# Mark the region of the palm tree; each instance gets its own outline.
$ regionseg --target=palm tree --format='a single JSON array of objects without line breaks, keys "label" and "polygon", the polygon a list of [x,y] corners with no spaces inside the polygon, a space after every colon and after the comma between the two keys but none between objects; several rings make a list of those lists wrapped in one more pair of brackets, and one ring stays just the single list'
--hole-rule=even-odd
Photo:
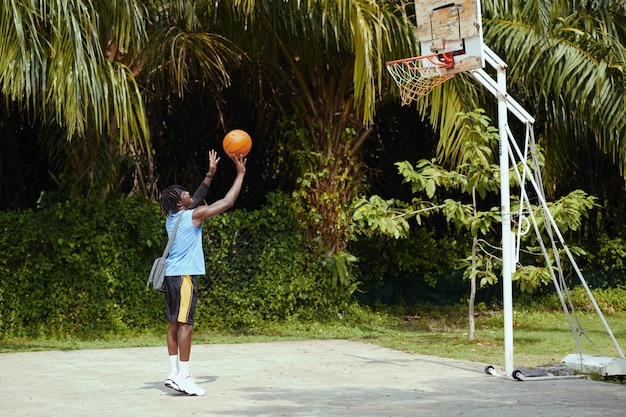
[{"label": "palm tree", "polygon": [[[72,2],[35,0],[30,2],[3,0],[0,12],[0,95],[28,119],[35,121],[41,126],[48,124],[54,129],[39,131],[50,135],[41,137],[53,154],[53,158],[62,154],[71,140],[70,153],[63,156],[60,165],[66,169],[74,167],[74,180],[88,182],[99,176],[109,177],[99,167],[112,165],[107,159],[113,149],[129,144],[147,148],[149,135],[141,93],[130,70],[119,57],[126,51],[139,49],[146,35],[140,3],[134,0],[126,2],[98,2],[78,0]],[[103,142],[109,142],[113,145],[103,154]],[[60,130],[63,141],[56,141]]]},{"label": "palm tree", "polygon": [[382,97],[389,97],[390,80],[386,76],[384,62],[400,55],[415,54],[417,42],[416,33],[406,10],[413,2],[383,2],[372,0],[335,0],[299,1],[243,0],[234,2],[239,13],[231,16],[239,25],[234,31],[231,25],[222,27],[221,32],[247,52],[256,83],[250,85],[269,111],[278,111],[282,116],[281,148],[285,150],[292,165],[290,172],[300,179],[296,187],[294,207],[304,220],[310,237],[320,242],[320,249],[330,255],[345,249],[350,233],[350,203],[360,192],[365,174],[360,161],[360,153],[365,142],[371,136],[373,117]]},{"label": "palm tree", "polygon": [[[200,78],[205,85],[225,85],[229,80],[224,66],[238,57],[221,37],[211,35],[201,26],[197,11],[206,16],[210,10],[208,1],[196,2],[188,0],[179,2],[131,0],[122,2],[78,0],[70,2],[58,0],[36,0],[30,1],[2,0],[0,11],[0,94],[10,106],[5,109],[18,108],[22,117],[39,125],[40,140],[56,167],[57,177],[60,171],[69,179],[73,193],[77,194],[93,188],[106,194],[119,188],[125,172],[134,170],[135,188],[145,194],[155,194],[149,124],[145,102],[173,94],[183,95],[189,84]],[[143,158],[147,171],[141,165],[138,158]]]},{"label": "palm tree", "polygon": [[[117,2],[95,2],[78,0],[70,3],[63,1],[28,1],[4,0],[0,12],[0,30],[3,35],[0,40],[0,93],[8,100],[15,102],[34,117],[41,120],[53,119],[63,126],[68,138],[84,135],[88,130],[88,126],[93,126],[102,135],[115,123],[121,139],[139,141],[146,140],[148,133],[140,91],[128,67],[115,58],[124,51],[140,48],[145,32],[140,4],[132,0],[123,5]],[[123,112],[125,117],[114,122],[114,118]]]},{"label": "palm tree", "polygon": [[[158,196],[156,169],[163,173],[162,177],[176,180],[180,183],[195,183],[206,165],[198,166],[198,159],[207,163],[206,158],[197,158],[192,149],[199,149],[207,136],[202,134],[204,117],[198,110],[208,111],[206,101],[212,101],[219,114],[216,119],[223,121],[220,106],[223,91],[231,86],[231,72],[239,65],[243,54],[235,45],[215,30],[216,21],[224,18],[225,11],[217,3],[207,0],[187,0],[181,1],[153,0],[145,3],[147,39],[142,48],[127,60],[141,88],[152,132],[151,141],[159,148],[149,152],[138,152],[141,161],[136,161],[135,179],[138,192],[153,198]],[[182,133],[178,128],[182,125],[196,127],[189,130],[182,150],[179,140]],[[161,159],[167,161],[159,167],[155,159],[158,151],[163,154]],[[169,126],[166,120],[178,120],[177,126]],[[176,154],[176,162],[172,157],[172,152]]]}]

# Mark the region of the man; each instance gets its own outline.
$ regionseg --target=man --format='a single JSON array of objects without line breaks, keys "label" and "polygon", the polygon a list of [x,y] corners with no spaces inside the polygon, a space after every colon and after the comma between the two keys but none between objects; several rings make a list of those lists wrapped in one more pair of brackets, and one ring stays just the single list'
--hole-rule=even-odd
[{"label": "man", "polygon": [[216,151],[212,150],[209,154],[209,172],[192,198],[188,191],[178,185],[169,186],[164,190],[160,199],[160,208],[166,216],[166,229],[170,236],[178,218],[182,216],[166,262],[165,283],[165,306],[166,318],[169,322],[167,337],[167,344],[170,361],[170,373],[165,381],[166,386],[189,395],[204,395],[206,391],[196,385],[189,370],[189,363],[195,310],[198,299],[198,291],[197,276],[205,274],[205,263],[202,245],[202,221],[225,211],[233,206],[241,190],[245,172],[246,158],[230,156],[237,168],[237,174],[230,189],[223,198],[209,205],[199,205],[206,195],[219,161]]}]

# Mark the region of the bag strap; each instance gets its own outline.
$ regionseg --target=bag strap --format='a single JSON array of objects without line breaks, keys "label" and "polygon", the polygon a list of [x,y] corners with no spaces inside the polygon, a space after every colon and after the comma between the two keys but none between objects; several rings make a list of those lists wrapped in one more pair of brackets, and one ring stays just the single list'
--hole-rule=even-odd
[{"label": "bag strap", "polygon": [[175,224],[174,228],[166,246],[163,253],[162,257],[166,258],[167,257],[169,256],[169,251],[172,244],[176,235],[179,224],[183,216],[183,213],[181,213]]}]

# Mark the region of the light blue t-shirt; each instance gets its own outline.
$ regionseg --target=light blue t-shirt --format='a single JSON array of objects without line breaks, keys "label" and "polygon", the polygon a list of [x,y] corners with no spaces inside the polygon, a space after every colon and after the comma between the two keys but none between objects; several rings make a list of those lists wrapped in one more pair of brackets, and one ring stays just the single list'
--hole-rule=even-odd
[{"label": "light blue t-shirt", "polygon": [[176,235],[166,262],[165,276],[196,275],[205,275],[205,262],[202,245],[202,224],[196,228],[192,223],[193,210],[183,210],[175,213],[170,213],[166,219],[166,229],[169,237],[170,236],[179,216],[183,216],[178,227]]}]

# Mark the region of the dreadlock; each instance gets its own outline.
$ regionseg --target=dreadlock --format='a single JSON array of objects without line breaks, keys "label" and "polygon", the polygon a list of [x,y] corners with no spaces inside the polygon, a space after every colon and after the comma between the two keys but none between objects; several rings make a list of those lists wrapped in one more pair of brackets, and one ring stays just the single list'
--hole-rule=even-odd
[{"label": "dreadlock", "polygon": [[187,190],[185,188],[179,185],[170,185],[163,191],[159,201],[160,207],[163,214],[168,215],[169,213],[177,211],[177,205],[181,198],[182,193]]}]

